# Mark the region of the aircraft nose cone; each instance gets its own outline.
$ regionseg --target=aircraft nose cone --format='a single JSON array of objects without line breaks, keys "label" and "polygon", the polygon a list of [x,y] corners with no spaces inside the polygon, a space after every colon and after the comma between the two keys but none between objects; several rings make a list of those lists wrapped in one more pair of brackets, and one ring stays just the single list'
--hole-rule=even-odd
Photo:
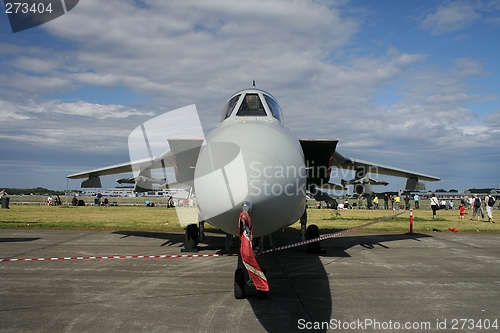
[{"label": "aircraft nose cone", "polygon": [[194,186],[202,218],[228,233],[237,235],[238,219],[243,201],[248,201],[253,205],[250,214],[254,228],[254,236],[266,235],[294,222],[302,215],[305,204],[305,166],[298,141],[282,128],[260,123],[239,123],[232,126],[223,126],[207,137],[206,144],[200,151],[195,172]]}]

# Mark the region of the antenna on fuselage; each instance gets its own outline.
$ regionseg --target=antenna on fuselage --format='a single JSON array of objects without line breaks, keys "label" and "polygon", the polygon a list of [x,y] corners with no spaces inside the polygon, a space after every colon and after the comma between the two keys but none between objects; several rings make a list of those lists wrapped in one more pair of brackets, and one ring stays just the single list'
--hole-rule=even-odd
[{"label": "antenna on fuselage", "polygon": [[253,80],[253,82],[252,87],[255,88],[255,80]]}]

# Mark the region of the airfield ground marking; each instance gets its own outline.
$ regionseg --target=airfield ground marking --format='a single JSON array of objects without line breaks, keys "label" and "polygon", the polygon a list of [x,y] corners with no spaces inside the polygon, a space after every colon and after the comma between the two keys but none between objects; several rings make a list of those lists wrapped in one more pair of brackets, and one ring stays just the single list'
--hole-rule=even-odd
[{"label": "airfield ground marking", "polygon": [[[61,257],[16,258],[0,258],[0,263],[7,262],[30,261],[66,261],[87,260],[110,259],[175,259],[188,258],[211,257],[226,257],[239,256],[239,254],[231,253],[226,254],[189,254],[167,255],[116,255],[102,256],[98,255],[94,256],[83,256]],[[293,248],[324,240],[332,238],[381,222],[394,218],[404,213],[405,211],[389,216],[358,226],[349,229],[345,229],[334,233],[328,234],[312,239],[291,244],[264,251],[260,255],[264,254]]]}]

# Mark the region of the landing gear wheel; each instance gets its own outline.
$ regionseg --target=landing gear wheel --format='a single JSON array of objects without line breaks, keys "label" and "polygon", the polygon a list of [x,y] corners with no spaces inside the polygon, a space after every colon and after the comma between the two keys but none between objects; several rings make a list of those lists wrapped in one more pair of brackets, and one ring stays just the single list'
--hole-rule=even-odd
[{"label": "landing gear wheel", "polygon": [[[321,249],[320,243],[318,240],[317,242],[309,243],[307,246],[307,251],[308,253],[319,254],[323,254],[327,252],[322,248]],[[308,226],[307,229],[307,239],[309,240],[317,238],[320,236],[319,231],[319,229],[317,225],[311,224],[313,225]]]},{"label": "landing gear wheel", "polygon": [[245,286],[245,281],[244,270],[241,268],[239,268],[235,270],[234,283],[234,297],[237,299],[241,299],[245,298],[244,288]]},{"label": "landing gear wheel", "polygon": [[317,225],[313,224],[307,227],[307,239],[313,239],[319,237],[319,229]]},{"label": "landing gear wheel", "polygon": [[198,251],[199,235],[198,226],[195,224],[190,224],[186,227],[185,236],[184,248],[180,251],[187,252],[196,252]]}]

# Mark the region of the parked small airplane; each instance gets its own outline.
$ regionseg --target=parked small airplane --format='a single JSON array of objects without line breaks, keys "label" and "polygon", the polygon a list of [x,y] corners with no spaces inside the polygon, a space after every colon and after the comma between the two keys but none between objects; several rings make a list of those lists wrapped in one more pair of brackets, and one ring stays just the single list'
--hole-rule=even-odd
[{"label": "parked small airplane", "polygon": [[[375,173],[408,178],[405,188],[410,190],[419,189],[424,185],[418,180],[437,181],[441,179],[432,176],[346,157],[336,151],[337,140],[309,139],[300,140],[284,125],[282,112],[276,100],[269,92],[255,88],[255,83],[252,88],[236,92],[224,106],[220,123],[203,139],[190,139],[168,138],[169,149],[162,154],[145,159],[68,175],[70,179],[89,178],[82,183],[82,187],[100,187],[100,176],[129,172],[140,170],[131,181],[135,181],[136,191],[146,190],[154,184],[165,184],[167,179],[154,179],[151,175],[151,169],[174,167],[176,182],[190,185],[196,194],[199,211],[200,221],[187,226],[185,250],[195,250],[203,230],[205,221],[231,235],[240,236],[240,251],[242,264],[235,272],[235,298],[243,298],[245,285],[244,266],[260,295],[264,299],[269,289],[266,278],[258,265],[252,249],[252,240],[271,234],[301,219],[303,236],[306,232],[305,204],[307,190],[316,195],[323,189],[346,189],[343,185],[352,184],[358,194],[371,192],[370,185],[377,184],[387,185],[387,182],[370,179],[367,175]],[[355,171],[355,178],[340,185],[329,183],[332,167]],[[307,233],[309,238],[314,238],[318,235],[317,228]]]}]

